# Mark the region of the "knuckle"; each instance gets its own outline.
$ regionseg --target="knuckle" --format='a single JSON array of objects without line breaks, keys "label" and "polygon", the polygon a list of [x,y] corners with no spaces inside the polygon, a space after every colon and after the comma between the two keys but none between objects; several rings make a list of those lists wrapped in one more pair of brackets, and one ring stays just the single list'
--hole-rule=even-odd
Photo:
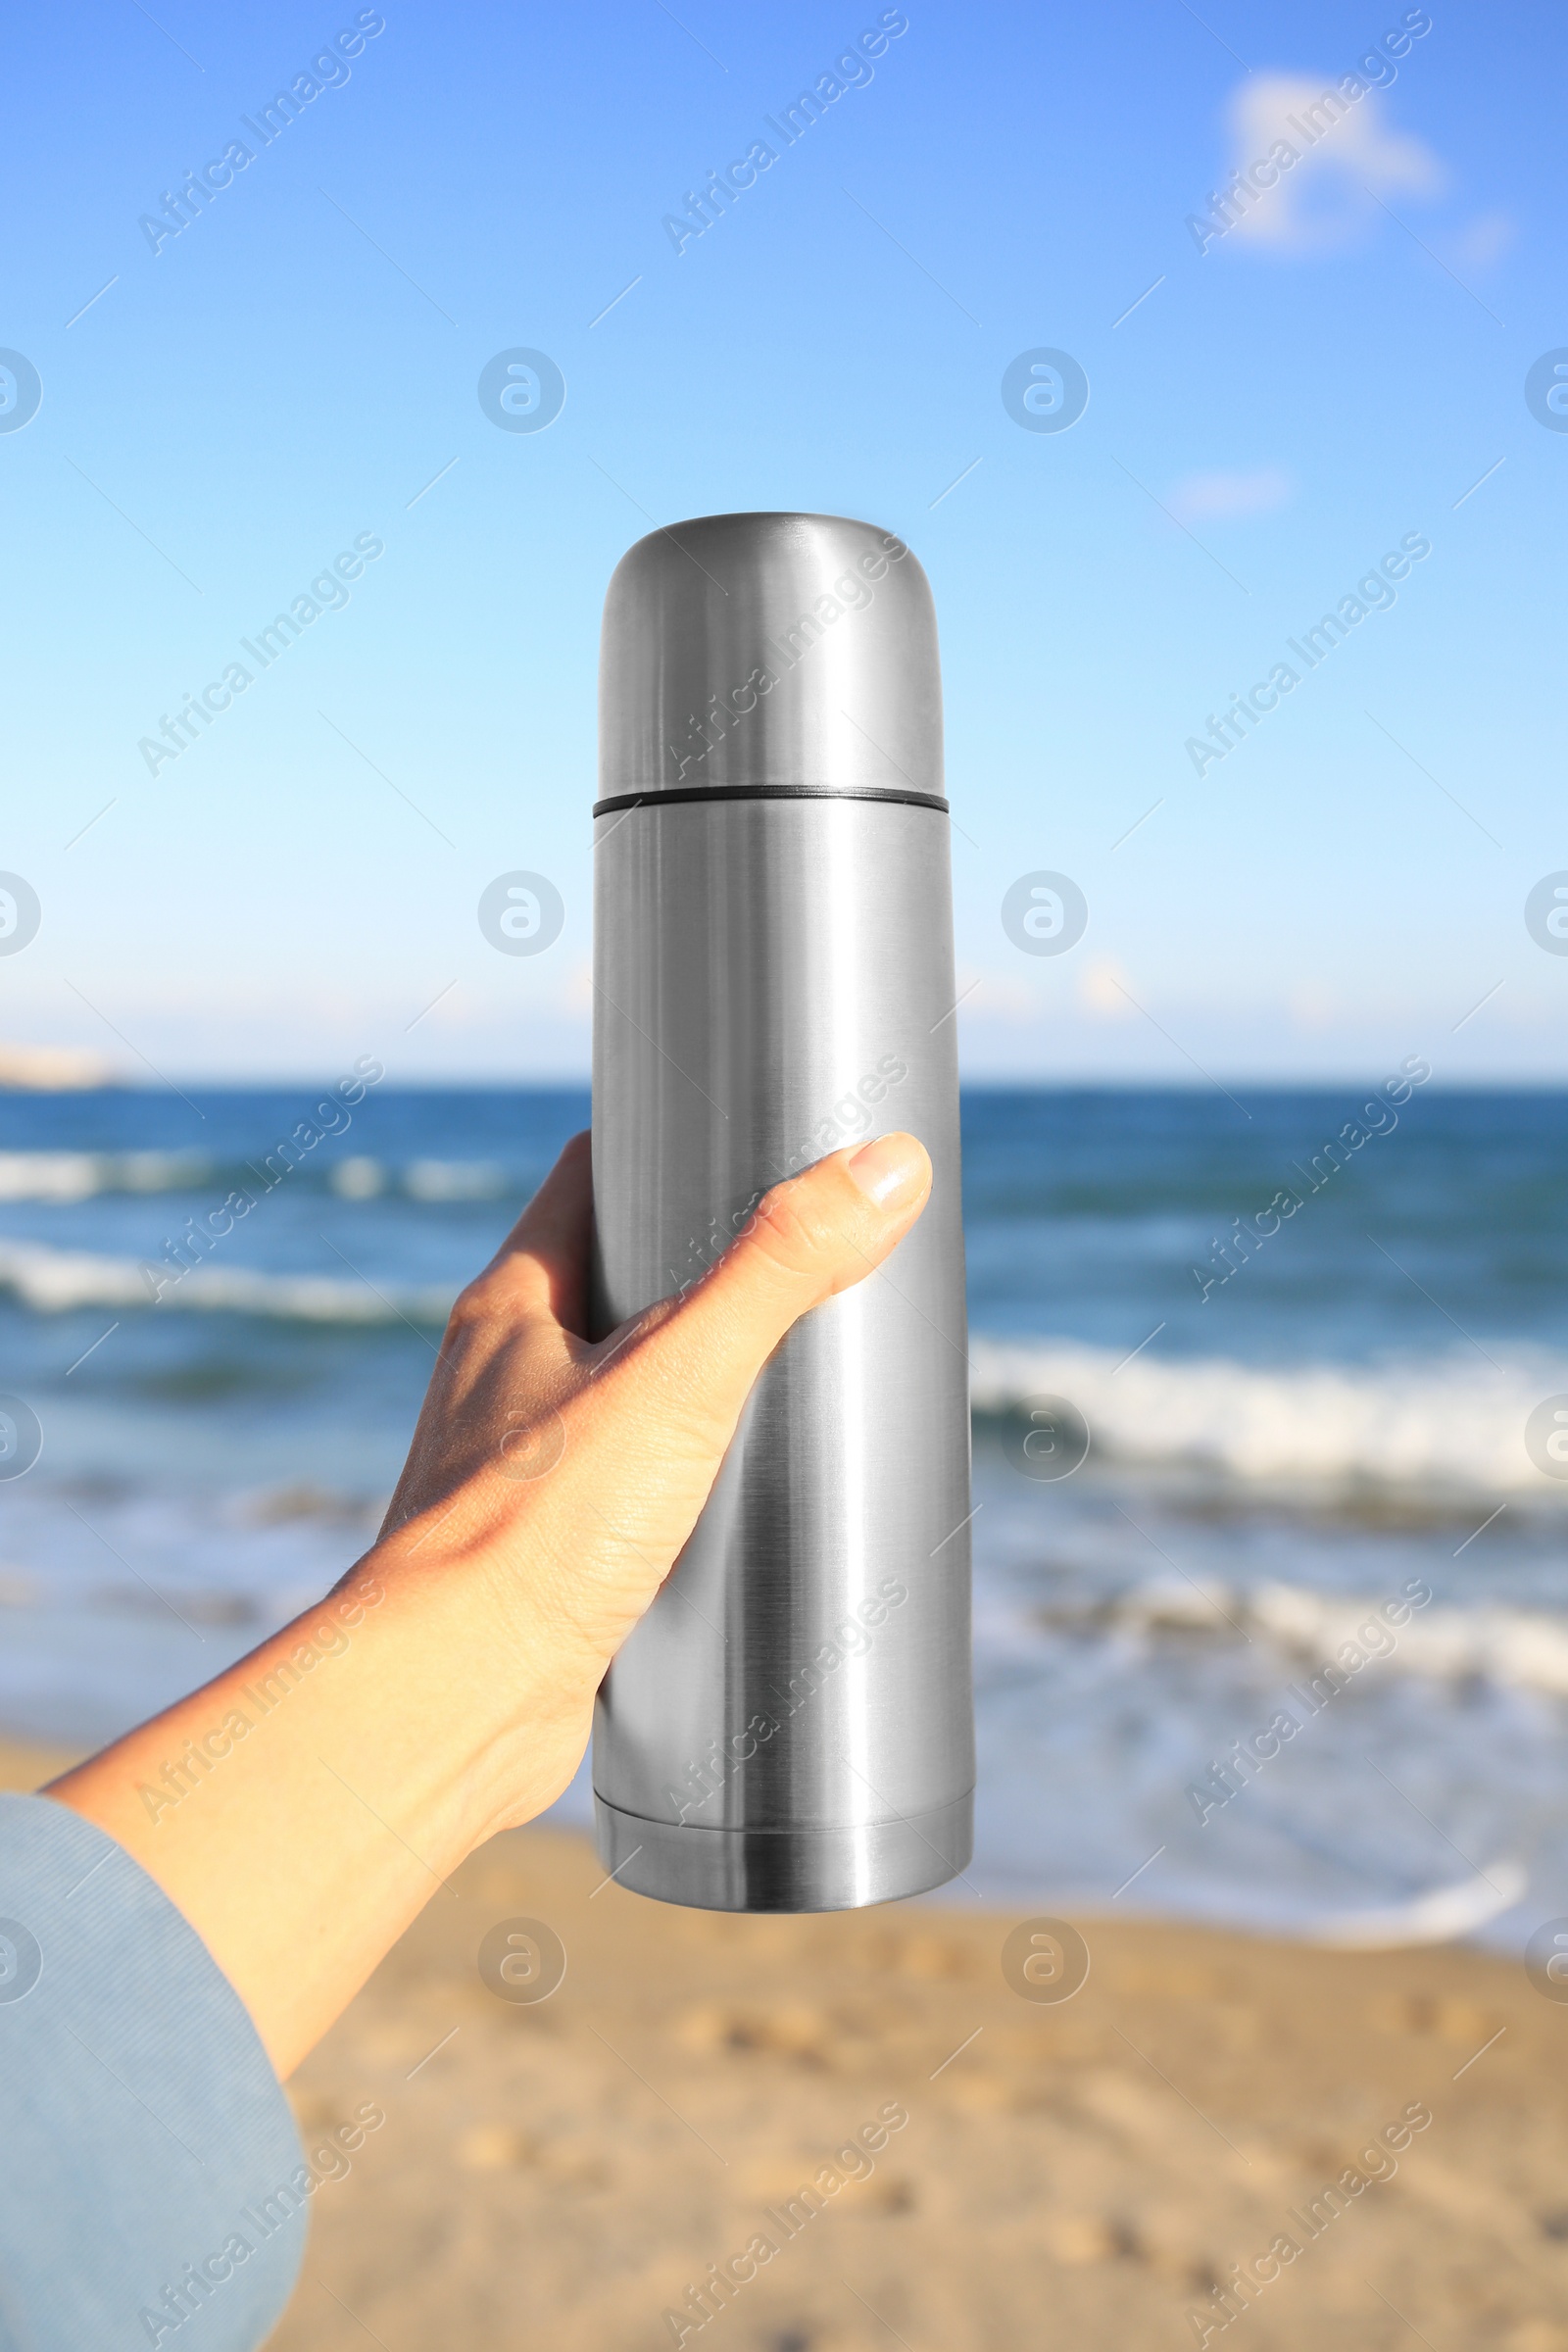
[{"label": "knuckle", "polygon": [[794,1181],[769,1193],[759,1207],[753,1241],[770,1259],[794,1272],[805,1272],[817,1265],[831,1238],[829,1222],[810,1199],[810,1190]]},{"label": "knuckle", "polygon": [[460,1291],[449,1311],[447,1329],[454,1336],[470,1332],[488,1317],[489,1303],[485,1291],[485,1277],[480,1274]]},{"label": "knuckle", "polygon": [[504,1281],[498,1279],[496,1268],[487,1268],[467,1283],[458,1295],[449,1311],[447,1326],[448,1339],[471,1342],[497,1325],[498,1317],[505,1317],[508,1302]]},{"label": "knuckle", "polygon": [[471,1334],[495,1325],[513,1325],[525,1315],[532,1301],[528,1268],[519,1259],[503,1254],[486,1266],[461,1290],[449,1312],[449,1328]]}]

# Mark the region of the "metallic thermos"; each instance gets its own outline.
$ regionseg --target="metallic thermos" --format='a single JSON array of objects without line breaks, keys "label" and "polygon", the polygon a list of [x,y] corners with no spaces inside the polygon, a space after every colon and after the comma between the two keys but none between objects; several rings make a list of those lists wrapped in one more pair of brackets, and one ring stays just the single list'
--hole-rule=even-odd
[{"label": "metallic thermos", "polygon": [[604,611],[596,847],[593,1151],[598,1331],[700,1278],[770,1185],[839,1148],[901,1127],[926,1144],[936,1176],[926,1212],[882,1270],[802,1319],[760,1376],[706,1510],[664,1587],[609,1670],[597,1705],[592,1767],[600,1853],[622,1886],[668,1902],[734,1911],[813,1911],[860,1906],[940,1886],[970,1859],[974,1764],[969,1631],[969,1437],[949,845],[935,612],[921,565],[892,533],[837,516],[780,513],[708,516],[644,537],[617,565]]}]

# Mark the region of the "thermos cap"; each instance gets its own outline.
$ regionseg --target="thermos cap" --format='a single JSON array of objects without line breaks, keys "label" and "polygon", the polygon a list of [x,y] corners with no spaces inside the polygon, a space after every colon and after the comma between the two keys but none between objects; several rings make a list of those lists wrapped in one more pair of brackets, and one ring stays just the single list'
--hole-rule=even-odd
[{"label": "thermos cap", "polygon": [[940,801],[944,788],[940,674],[934,608],[925,572],[902,540],[870,523],[822,514],[761,513],[700,517],[654,532],[631,547],[613,573],[605,606],[600,681],[600,807],[656,794],[822,793]]}]

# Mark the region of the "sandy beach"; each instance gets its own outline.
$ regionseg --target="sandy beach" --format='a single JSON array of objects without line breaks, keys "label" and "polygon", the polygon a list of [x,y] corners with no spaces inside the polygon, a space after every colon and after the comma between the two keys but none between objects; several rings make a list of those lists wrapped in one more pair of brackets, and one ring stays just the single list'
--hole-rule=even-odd
[{"label": "sandy beach", "polygon": [[[1045,2342],[1110,2348],[1198,2342],[1197,2311],[1222,2342],[1274,2346],[1568,2348],[1568,2012],[1538,1996],[1520,1967],[1465,1948],[1338,1955],[1162,1925],[1080,1920],[1092,1963],[1084,1987],[1059,2005],[1026,2001],[1003,1978],[1000,1954],[1016,1916],[930,1904],[808,1919],[732,1919],[658,1907],[606,1884],[585,1839],[534,1829],[494,1841],[434,1899],[289,2087],[308,2146],[368,2107],[385,2119],[318,2189],[310,2258],[276,2352],[327,2352],[377,2340],[391,2352],[499,2352],[543,2343],[623,2352],[698,2336],[747,2352],[968,2352]],[[491,1929],[521,1918],[553,1928],[567,1954],[564,1982],[535,2004],[502,1999],[481,1980],[476,1955]],[[688,2297],[716,2264],[751,2273],[704,2325]],[[1210,2295],[1239,2264],[1253,2277],[1230,2323]],[[6,1785],[31,1786],[55,1761],[11,1747]]]}]

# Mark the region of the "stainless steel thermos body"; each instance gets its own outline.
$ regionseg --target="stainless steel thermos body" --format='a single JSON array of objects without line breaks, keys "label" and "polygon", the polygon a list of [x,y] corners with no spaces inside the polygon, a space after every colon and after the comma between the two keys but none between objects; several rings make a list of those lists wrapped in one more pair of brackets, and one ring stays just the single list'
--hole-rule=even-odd
[{"label": "stainless steel thermos body", "polygon": [[699,1279],[771,1185],[838,1148],[901,1127],[926,1143],[936,1175],[926,1212],[881,1271],[802,1319],[760,1377],[708,1505],[666,1584],[606,1676],[596,1714],[593,1772],[600,1853],[622,1886],[666,1900],[714,1909],[809,1911],[861,1905],[941,1885],[969,1860],[974,1768],[969,1632],[969,1443],[950,872],[935,614],[921,566],[894,535],[837,516],[766,513],[704,518],[647,536],[619,564],[606,601],[601,678],[601,780],[596,824],[593,1140],[598,1330]]}]

